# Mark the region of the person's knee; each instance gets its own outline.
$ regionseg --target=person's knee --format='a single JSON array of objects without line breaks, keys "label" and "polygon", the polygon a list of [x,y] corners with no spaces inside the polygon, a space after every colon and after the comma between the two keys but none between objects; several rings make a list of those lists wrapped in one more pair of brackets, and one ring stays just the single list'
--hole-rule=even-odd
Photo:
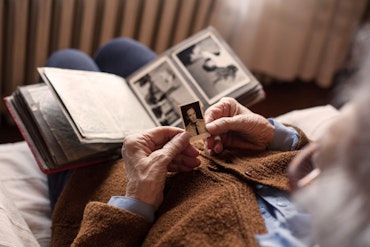
[{"label": "person's knee", "polygon": [[156,54],[150,49],[141,43],[137,41],[130,38],[125,38],[121,37],[113,39],[102,46],[96,53],[94,57],[95,61],[101,70],[107,72],[116,74],[123,77],[126,77],[135,71],[149,62],[156,58]]},{"label": "person's knee", "polygon": [[52,53],[48,59],[45,64],[45,67],[52,67],[68,69],[84,70],[93,71],[99,71],[99,69],[91,57],[90,57],[85,53],[81,51],[76,49],[69,48],[67,49],[63,49]]},{"label": "person's knee", "polygon": [[143,44],[131,38],[119,37],[113,39],[105,44],[99,48],[95,55],[95,59],[96,58],[107,56],[114,56],[118,54],[121,55],[143,55],[147,57],[152,59],[156,57],[156,55],[153,51]]}]

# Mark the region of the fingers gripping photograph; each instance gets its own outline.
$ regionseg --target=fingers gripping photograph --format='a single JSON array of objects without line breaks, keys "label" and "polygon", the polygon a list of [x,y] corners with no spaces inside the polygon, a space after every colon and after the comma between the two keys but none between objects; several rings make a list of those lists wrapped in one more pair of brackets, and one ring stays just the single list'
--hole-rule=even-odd
[{"label": "fingers gripping photograph", "polygon": [[191,137],[190,141],[192,142],[193,141],[203,139],[209,136],[210,136],[206,129],[206,124],[203,116],[203,112],[199,101],[194,102],[183,105],[180,105],[179,107],[181,114],[182,118],[183,126],[185,130]]}]

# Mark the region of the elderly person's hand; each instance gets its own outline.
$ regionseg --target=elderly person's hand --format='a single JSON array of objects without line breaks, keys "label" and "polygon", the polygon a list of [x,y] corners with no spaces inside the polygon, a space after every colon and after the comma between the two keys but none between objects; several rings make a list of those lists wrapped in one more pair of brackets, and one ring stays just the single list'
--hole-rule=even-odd
[{"label": "elderly person's hand", "polygon": [[126,196],[134,198],[153,206],[157,209],[163,201],[163,192],[166,176],[168,171],[173,172],[185,172],[190,171],[201,164],[197,157],[199,153],[189,142],[190,136],[181,129],[172,127],[159,127],[147,131],[141,134],[131,135],[126,137],[123,142],[122,151],[122,156],[125,161],[127,181],[126,192]]},{"label": "elderly person's hand", "polygon": [[207,138],[205,142],[206,147],[210,152],[212,154],[221,152],[226,148],[236,148],[256,150],[265,150],[272,139],[274,135],[274,126],[264,117],[254,113],[239,103],[233,98],[226,97],[206,110],[205,115],[206,127],[211,136],[212,137]]}]

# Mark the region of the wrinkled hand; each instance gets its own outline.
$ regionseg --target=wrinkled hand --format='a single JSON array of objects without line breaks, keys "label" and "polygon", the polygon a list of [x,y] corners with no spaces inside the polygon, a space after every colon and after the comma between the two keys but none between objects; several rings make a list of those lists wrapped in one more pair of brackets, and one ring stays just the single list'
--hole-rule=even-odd
[{"label": "wrinkled hand", "polygon": [[159,127],[147,131],[141,134],[137,134],[128,136],[124,139],[122,149],[122,156],[125,161],[127,181],[126,192],[126,196],[128,196],[144,202],[155,207],[157,209],[163,201],[163,192],[166,176],[168,171],[173,172],[185,172],[190,171],[201,164],[197,157],[199,153],[189,142],[190,136],[181,129],[172,127]]},{"label": "wrinkled hand", "polygon": [[254,113],[239,103],[234,98],[225,97],[215,104],[206,110],[205,115],[206,127],[211,136],[212,137],[207,138],[205,142],[206,149],[208,149],[211,154],[222,152],[225,148],[237,148],[255,150],[264,150],[272,140],[274,133],[274,128],[264,117]]}]

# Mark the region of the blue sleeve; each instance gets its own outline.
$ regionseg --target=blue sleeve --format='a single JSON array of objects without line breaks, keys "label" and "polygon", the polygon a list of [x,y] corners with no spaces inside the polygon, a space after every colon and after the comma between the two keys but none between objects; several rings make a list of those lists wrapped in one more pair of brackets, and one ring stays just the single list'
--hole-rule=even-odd
[{"label": "blue sleeve", "polygon": [[296,147],[299,141],[299,135],[297,131],[294,128],[285,126],[271,118],[267,119],[274,127],[275,128],[273,140],[271,142],[268,147],[268,149],[273,150],[287,151],[294,150]]},{"label": "blue sleeve", "polygon": [[276,246],[293,247],[314,246],[311,229],[311,216],[296,206],[293,201],[289,192],[283,191],[279,189],[268,186],[257,184],[255,184],[255,189],[257,197],[257,202],[259,207],[267,229],[267,233],[259,234],[255,235],[256,238],[260,246]]},{"label": "blue sleeve", "polygon": [[134,198],[123,196],[112,196],[110,200],[109,199],[108,204],[125,210],[130,211],[137,214],[142,216],[147,220],[152,223],[154,220],[155,208],[152,206],[145,203]]},{"label": "blue sleeve", "polygon": [[311,218],[309,214],[296,207],[290,196],[289,192],[282,191],[278,189],[267,186],[256,184],[255,188],[256,192],[258,205],[267,229],[267,233],[259,234],[255,235],[255,237],[259,243],[260,246],[274,246],[295,247],[314,246],[312,237],[311,226]]}]

